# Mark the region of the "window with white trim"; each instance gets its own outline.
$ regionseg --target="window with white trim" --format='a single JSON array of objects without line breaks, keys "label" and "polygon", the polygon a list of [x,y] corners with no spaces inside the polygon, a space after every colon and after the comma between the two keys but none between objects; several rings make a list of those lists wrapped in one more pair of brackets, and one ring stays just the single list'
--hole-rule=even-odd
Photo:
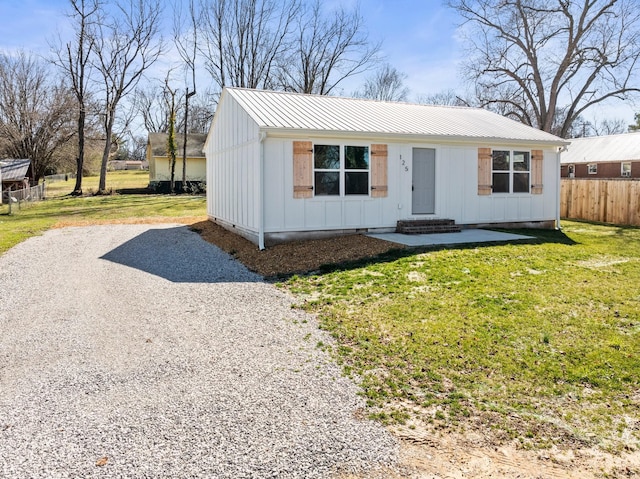
[{"label": "window with white trim", "polygon": [[621,163],[621,176],[624,177],[631,177],[631,162],[623,162],[625,163]]},{"label": "window with white trim", "polygon": [[530,193],[531,158],[531,153],[528,151],[492,150],[492,193]]},{"label": "window with white trim", "polygon": [[315,144],[313,149],[314,153],[314,191],[316,196],[331,196],[369,195],[370,173],[370,146],[332,145]]},{"label": "window with white trim", "polygon": [[597,174],[597,164],[591,163],[593,164],[588,164],[588,174]]}]

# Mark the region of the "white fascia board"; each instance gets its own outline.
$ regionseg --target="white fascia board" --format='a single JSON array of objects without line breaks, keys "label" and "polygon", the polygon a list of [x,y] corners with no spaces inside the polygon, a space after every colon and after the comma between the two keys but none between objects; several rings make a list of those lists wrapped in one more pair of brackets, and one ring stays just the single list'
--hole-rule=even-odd
[{"label": "white fascia board", "polygon": [[306,130],[262,127],[260,130],[273,138],[342,138],[361,139],[391,142],[414,143],[436,143],[478,145],[504,145],[561,147],[569,145],[570,141],[560,140],[510,139],[506,138],[435,135],[398,134],[369,132],[332,131],[322,130]]}]

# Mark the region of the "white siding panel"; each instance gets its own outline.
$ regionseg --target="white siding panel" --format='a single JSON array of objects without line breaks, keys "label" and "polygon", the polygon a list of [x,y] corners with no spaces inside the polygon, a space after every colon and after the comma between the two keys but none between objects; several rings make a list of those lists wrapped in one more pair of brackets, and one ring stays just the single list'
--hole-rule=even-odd
[{"label": "white siding panel", "polygon": [[320,201],[313,201],[304,199],[305,207],[304,215],[302,219],[302,223],[298,224],[293,227],[293,230],[315,230],[330,229],[328,224],[326,224],[325,203]]},{"label": "white siding panel", "polygon": [[327,201],[324,203],[325,207],[325,212],[324,225],[329,228],[340,228],[346,226],[343,216],[343,212],[344,200],[335,200],[331,201]]},{"label": "white siding panel", "polygon": [[357,200],[344,200],[344,226],[351,228],[360,228],[364,224],[364,220],[362,212],[363,208],[364,200],[361,199]]},{"label": "white siding panel", "polygon": [[208,215],[225,221],[251,231],[257,231],[259,227],[259,187],[260,146],[257,126],[232,97],[227,96],[224,101],[219,104],[214,127],[211,131],[206,145],[207,167],[207,192],[208,202],[207,207]]}]

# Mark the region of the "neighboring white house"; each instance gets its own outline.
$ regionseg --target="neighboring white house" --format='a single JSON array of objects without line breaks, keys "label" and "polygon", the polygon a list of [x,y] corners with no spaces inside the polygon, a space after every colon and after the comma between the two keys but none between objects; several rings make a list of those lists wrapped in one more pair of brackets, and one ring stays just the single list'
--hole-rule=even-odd
[{"label": "neighboring white house", "polygon": [[[148,138],[146,155],[149,172],[149,186],[159,191],[167,191],[171,180],[171,162],[167,150],[168,133],[149,133]],[[190,133],[187,136],[186,165],[186,181],[190,184],[204,185],[206,181],[206,162],[203,152],[203,146],[206,139],[206,134]],[[182,182],[182,161],[184,136],[180,134],[175,134],[177,153],[174,174],[174,180],[180,186]]]},{"label": "neighboring white house", "polygon": [[246,237],[263,248],[265,244],[299,237],[366,231],[394,231],[397,221],[446,218],[468,227],[492,225],[503,226],[553,227],[559,222],[560,149],[569,143],[565,140],[482,109],[423,105],[233,88],[224,88],[204,148],[207,164],[207,211],[210,219]]}]

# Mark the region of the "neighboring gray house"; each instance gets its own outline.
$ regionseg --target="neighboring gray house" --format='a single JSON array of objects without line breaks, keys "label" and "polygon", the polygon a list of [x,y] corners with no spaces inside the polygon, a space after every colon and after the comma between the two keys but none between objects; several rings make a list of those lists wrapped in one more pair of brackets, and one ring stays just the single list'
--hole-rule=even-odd
[{"label": "neighboring gray house", "polygon": [[263,248],[266,244],[296,238],[354,232],[393,231],[401,220],[452,220],[465,227],[492,226],[553,227],[559,221],[560,149],[569,144],[565,140],[482,109],[424,105],[232,88],[224,88],[204,148],[207,161],[207,211],[210,219],[246,237]]}]

